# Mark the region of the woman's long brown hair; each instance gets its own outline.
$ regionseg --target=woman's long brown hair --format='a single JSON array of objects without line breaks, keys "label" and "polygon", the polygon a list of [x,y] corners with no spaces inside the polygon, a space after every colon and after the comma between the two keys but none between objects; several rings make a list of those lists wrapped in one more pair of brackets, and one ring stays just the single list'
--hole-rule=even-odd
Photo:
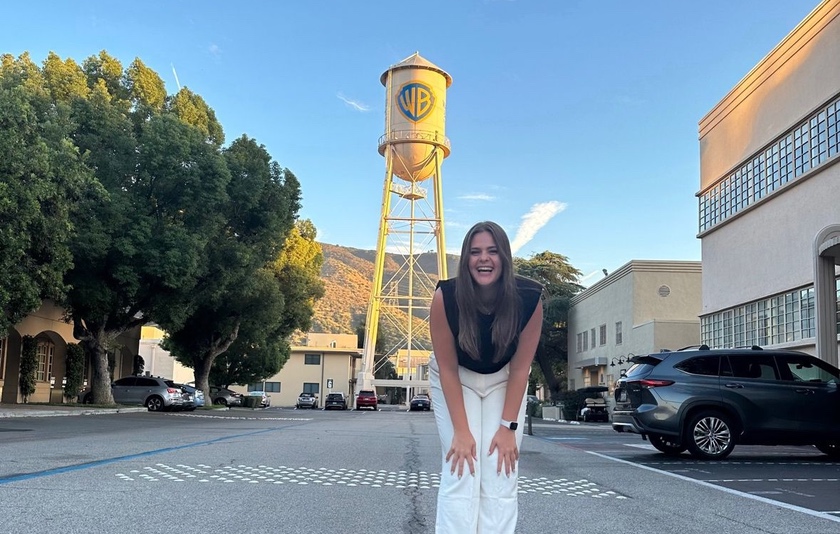
[{"label": "woman's long brown hair", "polygon": [[468,231],[463,241],[456,280],[456,300],[459,312],[459,324],[458,345],[474,360],[481,360],[478,318],[478,298],[469,266],[472,239],[478,233],[487,232],[491,235],[496,245],[502,269],[497,285],[496,299],[493,305],[495,317],[492,327],[492,341],[495,347],[494,361],[499,361],[505,354],[510,344],[514,342],[518,334],[521,306],[513,266],[512,254],[509,240],[507,235],[499,224],[489,221],[484,221],[476,224]]}]

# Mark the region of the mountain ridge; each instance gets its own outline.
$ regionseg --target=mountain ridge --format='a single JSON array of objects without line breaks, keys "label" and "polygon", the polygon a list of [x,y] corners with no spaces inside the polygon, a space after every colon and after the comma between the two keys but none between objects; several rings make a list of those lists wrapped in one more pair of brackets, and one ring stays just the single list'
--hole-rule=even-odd
[{"label": "mountain ridge", "polygon": [[[376,257],[376,251],[353,248],[319,242],[323,252],[324,260],[321,269],[320,276],[324,284],[325,294],[313,306],[313,316],[310,331],[315,332],[342,334],[354,334],[356,325],[365,320],[373,283]],[[414,256],[417,268],[423,270],[432,282],[437,282],[437,253],[423,253]],[[389,280],[405,261],[406,255],[386,253],[383,268],[383,280]],[[450,277],[456,274],[459,256],[447,254],[447,271]],[[399,292],[405,294],[405,289]]]}]

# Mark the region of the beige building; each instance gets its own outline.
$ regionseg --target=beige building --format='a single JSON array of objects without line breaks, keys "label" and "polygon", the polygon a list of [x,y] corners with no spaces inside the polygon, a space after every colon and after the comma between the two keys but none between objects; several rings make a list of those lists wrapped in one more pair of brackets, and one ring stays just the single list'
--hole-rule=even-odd
[{"label": "beige building", "polygon": [[695,261],[654,261],[632,260],[572,298],[568,321],[568,383],[569,391],[591,386],[604,386],[612,388],[621,371],[629,367],[628,358],[634,355],[677,349],[700,344],[701,264]]},{"label": "beige building", "polygon": [[759,346],[802,350],[838,365],[838,314],[840,247],[840,140],[840,0],[827,0],[820,3],[790,34],[744,77],[699,123],[701,167],[699,198],[699,234],[702,244],[703,281],[701,321],[702,341],[713,347]]},{"label": "beige building", "polygon": [[[322,407],[326,393],[341,392],[348,396],[351,407],[356,391],[356,376],[362,351],[357,347],[358,341],[356,334],[307,333],[304,344],[292,346],[290,357],[279,373],[257,384],[234,385],[229,388],[240,393],[261,390],[270,394],[272,406],[294,406],[301,391],[316,394]],[[153,326],[147,326],[143,328],[139,354],[145,359],[145,371],[153,375],[169,378],[182,383],[194,381],[194,371],[178,362],[165,350],[160,347],[163,331]]]},{"label": "beige building", "polygon": [[[65,372],[65,359],[68,344],[77,343],[73,335],[73,326],[63,320],[64,310],[49,301],[45,301],[41,307],[12,328],[5,338],[0,339],[0,402],[7,404],[21,403],[23,400],[19,393],[19,378],[21,346],[23,337],[28,335],[36,338],[38,362],[35,393],[27,400],[32,403],[64,403],[62,386]],[[140,331],[138,327],[116,338],[115,346],[108,352],[114,378],[130,374],[133,369],[134,357],[137,353]],[[91,371],[90,361],[85,365],[85,381],[89,380]]]}]

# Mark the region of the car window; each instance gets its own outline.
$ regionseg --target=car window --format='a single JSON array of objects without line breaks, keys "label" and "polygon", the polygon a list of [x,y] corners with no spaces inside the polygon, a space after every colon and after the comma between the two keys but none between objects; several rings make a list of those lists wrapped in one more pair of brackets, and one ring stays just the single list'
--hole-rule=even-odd
[{"label": "car window", "polygon": [[134,385],[136,381],[136,377],[126,377],[118,380],[113,383],[117,386],[132,386]]},{"label": "car window", "polygon": [[158,381],[150,378],[146,378],[138,377],[136,385],[140,387],[157,387],[160,385]]},{"label": "car window", "polygon": [[734,377],[739,378],[761,379],[768,380],[779,380],[779,374],[773,356],[769,354],[739,354],[729,356],[729,361],[732,371]]},{"label": "car window", "polygon": [[695,375],[718,376],[719,372],[719,367],[720,357],[717,355],[712,355],[708,356],[702,356],[688,359],[674,366],[674,367],[687,373]]},{"label": "car window", "polygon": [[840,378],[836,369],[824,362],[806,355],[788,354],[777,355],[777,360],[781,369],[783,369],[784,380],[802,381],[818,383],[836,383],[840,382]]}]

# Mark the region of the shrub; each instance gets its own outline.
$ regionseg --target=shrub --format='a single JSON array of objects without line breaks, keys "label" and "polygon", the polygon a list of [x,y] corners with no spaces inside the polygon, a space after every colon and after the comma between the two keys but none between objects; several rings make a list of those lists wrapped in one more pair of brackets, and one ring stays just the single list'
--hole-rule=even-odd
[{"label": "shrub", "polygon": [[35,392],[36,378],[36,374],[38,362],[37,357],[37,341],[31,336],[28,335],[23,337],[22,342],[20,367],[19,378],[19,391],[23,398],[24,403],[27,403],[30,396]]},{"label": "shrub", "polygon": [[85,357],[84,348],[80,345],[75,343],[67,345],[67,351],[65,361],[65,370],[66,382],[64,388],[64,395],[66,399],[75,400],[83,386],[84,375]]}]

